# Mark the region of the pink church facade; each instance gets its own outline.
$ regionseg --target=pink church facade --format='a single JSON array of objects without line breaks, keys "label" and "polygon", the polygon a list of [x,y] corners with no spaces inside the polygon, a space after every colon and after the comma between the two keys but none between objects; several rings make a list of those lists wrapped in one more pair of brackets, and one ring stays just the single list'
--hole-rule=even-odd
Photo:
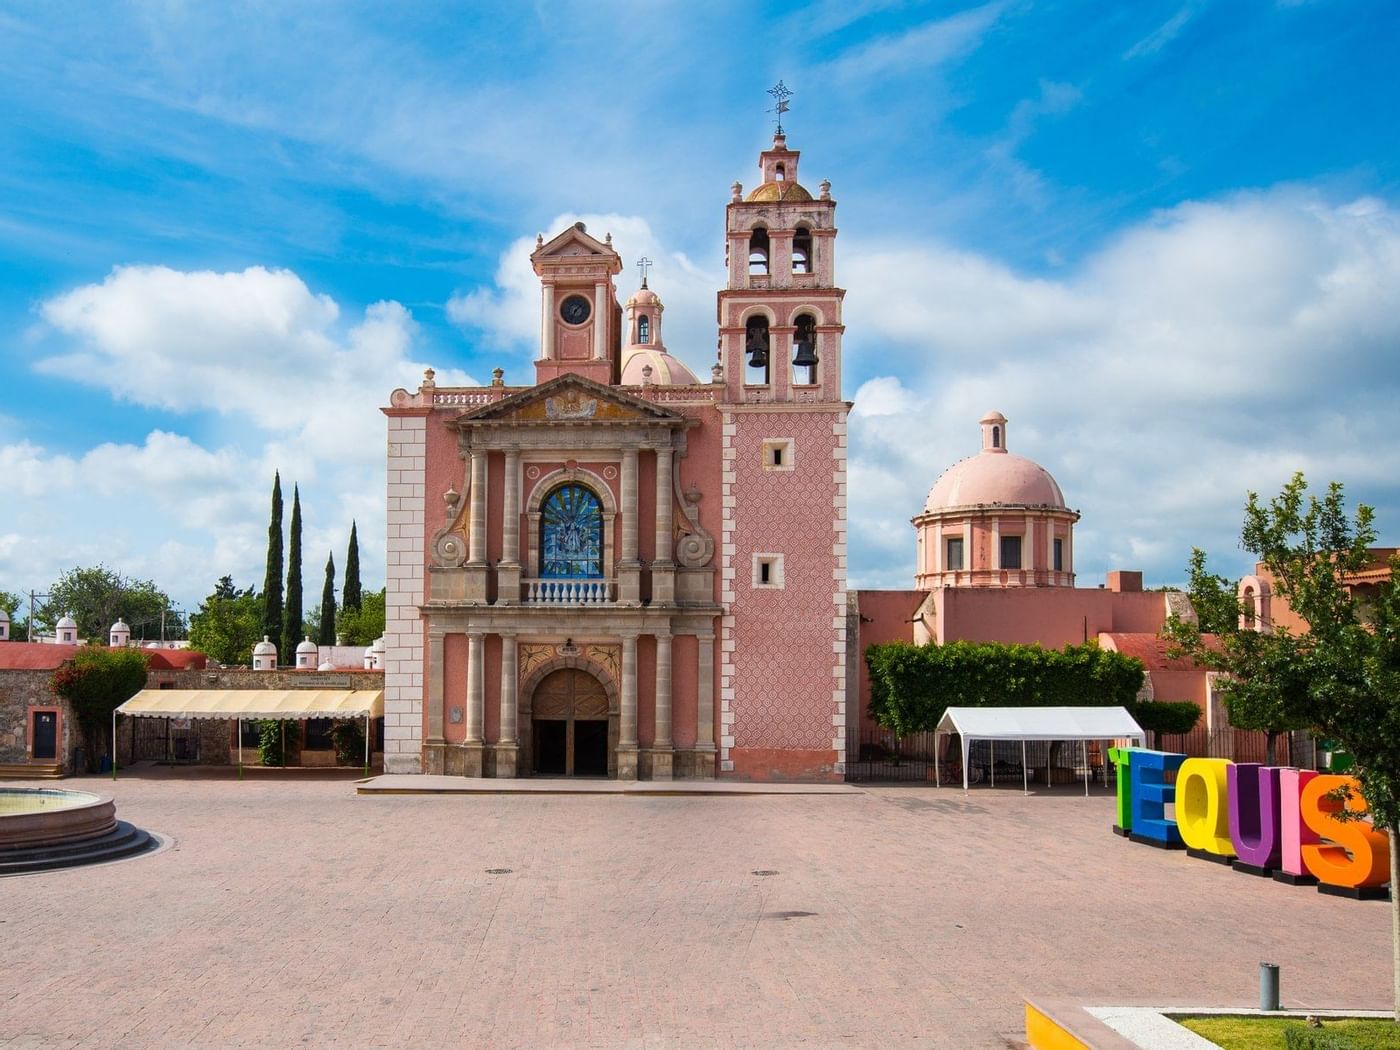
[{"label": "pink church facade", "polygon": [[531,260],[540,282],[541,330],[533,385],[507,386],[499,369],[489,387],[444,389],[428,373],[417,391],[395,390],[388,405],[388,490],[385,771],[489,776],[584,775],[659,779],[712,777],[834,779],[842,777],[847,746],[846,417],[841,385],[842,290],[835,286],[835,206],[825,182],[816,198],[798,183],[799,156],[780,135],[760,157],[761,183],[745,197],[736,182],[726,212],[727,281],[718,294],[718,356],[709,374],[698,378],[665,349],[662,302],[646,283],[621,304],[614,281],[623,265],[608,236],[600,241],[579,224],[537,244]]}]

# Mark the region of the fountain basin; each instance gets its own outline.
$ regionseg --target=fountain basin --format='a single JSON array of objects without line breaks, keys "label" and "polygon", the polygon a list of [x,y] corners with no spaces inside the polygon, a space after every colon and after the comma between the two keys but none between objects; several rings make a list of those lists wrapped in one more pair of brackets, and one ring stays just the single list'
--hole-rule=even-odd
[{"label": "fountain basin", "polygon": [[30,850],[72,843],[109,834],[117,827],[114,800],[88,792],[50,788],[22,788],[0,787],[0,859],[10,850]]}]

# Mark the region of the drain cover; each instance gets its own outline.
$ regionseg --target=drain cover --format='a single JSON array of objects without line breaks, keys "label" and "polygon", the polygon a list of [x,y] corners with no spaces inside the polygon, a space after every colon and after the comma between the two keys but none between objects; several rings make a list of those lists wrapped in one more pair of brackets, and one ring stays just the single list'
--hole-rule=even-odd
[{"label": "drain cover", "polygon": [[751,872],[752,875],[764,877],[777,875],[779,872],[775,870],[767,869],[759,869]]},{"label": "drain cover", "polygon": [[489,868],[485,870],[487,874],[498,875],[508,874],[512,873],[513,869],[507,868]]}]

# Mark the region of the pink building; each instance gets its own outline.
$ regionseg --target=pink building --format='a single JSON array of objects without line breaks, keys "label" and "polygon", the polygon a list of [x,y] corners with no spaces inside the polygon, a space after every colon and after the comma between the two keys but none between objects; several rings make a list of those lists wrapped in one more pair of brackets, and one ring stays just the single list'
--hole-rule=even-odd
[{"label": "pink building", "polygon": [[780,134],[760,156],[761,184],[746,196],[736,182],[726,211],[727,283],[718,294],[718,357],[710,373],[698,379],[664,347],[662,301],[645,283],[622,305],[614,281],[624,266],[608,235],[599,241],[580,223],[537,245],[531,257],[541,288],[541,335],[533,385],[505,386],[500,370],[488,388],[438,388],[430,371],[416,392],[394,390],[389,407],[385,769],[506,777],[531,774],[648,777],[840,778],[846,753],[846,405],[841,392],[842,290],[834,286],[835,204],[824,181],[815,199],[798,181],[799,156]]}]

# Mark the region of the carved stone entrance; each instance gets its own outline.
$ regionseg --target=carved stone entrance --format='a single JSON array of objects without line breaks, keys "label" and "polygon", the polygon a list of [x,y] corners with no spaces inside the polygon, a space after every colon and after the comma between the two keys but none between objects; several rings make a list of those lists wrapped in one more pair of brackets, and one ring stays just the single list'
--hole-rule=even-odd
[{"label": "carved stone entrance", "polygon": [[616,722],[610,716],[609,696],[602,683],[586,671],[574,668],[563,668],[547,674],[534,689],[531,702],[533,751],[532,770],[538,776],[608,776],[615,743]]}]

